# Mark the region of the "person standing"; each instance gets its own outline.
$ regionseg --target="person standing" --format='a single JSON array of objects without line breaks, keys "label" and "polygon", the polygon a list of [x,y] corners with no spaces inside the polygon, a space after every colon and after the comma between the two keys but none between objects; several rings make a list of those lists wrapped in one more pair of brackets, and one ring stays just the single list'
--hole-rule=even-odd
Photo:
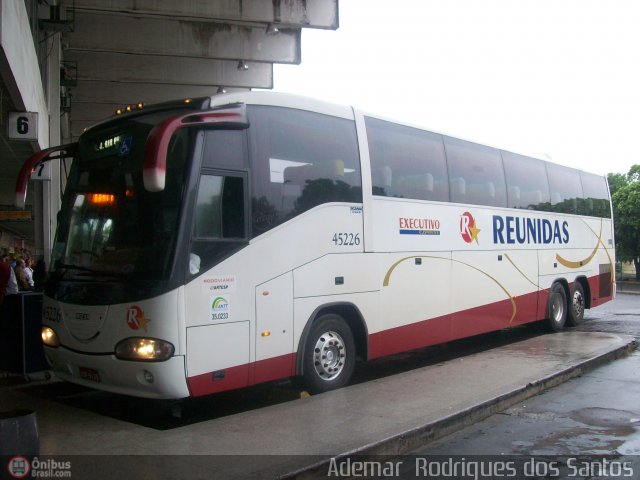
[{"label": "person standing", "polygon": [[26,280],[29,286],[29,290],[34,290],[33,268],[34,264],[32,257],[28,257],[25,261],[25,268],[24,268]]},{"label": "person standing", "polygon": [[9,256],[4,256],[1,263],[0,268],[0,284],[2,297],[2,301],[4,301],[4,297],[8,295],[18,294],[18,286],[17,281],[14,270],[11,267],[9,261]]},{"label": "person standing", "polygon": [[27,275],[25,271],[25,261],[22,259],[18,259],[16,264],[15,271],[15,276],[17,280],[17,284],[20,291],[30,290],[29,284],[27,280]]},{"label": "person standing", "polygon": [[10,278],[11,268],[9,264],[6,260],[8,258],[5,254],[0,260],[0,305],[3,303],[6,289],[8,285]]}]

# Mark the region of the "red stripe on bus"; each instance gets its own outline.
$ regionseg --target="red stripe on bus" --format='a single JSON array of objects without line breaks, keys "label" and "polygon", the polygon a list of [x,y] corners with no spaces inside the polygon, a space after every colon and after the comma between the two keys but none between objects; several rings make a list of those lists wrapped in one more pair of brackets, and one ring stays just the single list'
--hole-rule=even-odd
[{"label": "red stripe on bus", "polygon": [[262,360],[255,362],[253,371],[254,375],[254,379],[253,383],[260,383],[285,378],[295,375],[295,365],[296,353],[291,353],[276,357]]},{"label": "red stripe on bus", "polygon": [[210,372],[187,378],[187,383],[191,396],[195,397],[235,389],[247,387],[249,379],[249,364],[245,364],[228,368],[214,372]]},{"label": "red stripe on bus", "polygon": [[511,300],[505,300],[402,326],[386,330],[370,335],[370,344],[369,359],[380,357],[409,350],[416,349],[506,328],[544,318],[545,314],[548,291],[540,291],[515,297],[516,313],[512,321],[513,307]]},{"label": "red stripe on bus", "polygon": [[196,397],[244,387],[254,384],[290,377],[295,374],[295,352],[280,356],[258,361],[251,365],[249,364],[231,367],[215,372],[210,372],[187,378],[188,387],[192,396]]}]

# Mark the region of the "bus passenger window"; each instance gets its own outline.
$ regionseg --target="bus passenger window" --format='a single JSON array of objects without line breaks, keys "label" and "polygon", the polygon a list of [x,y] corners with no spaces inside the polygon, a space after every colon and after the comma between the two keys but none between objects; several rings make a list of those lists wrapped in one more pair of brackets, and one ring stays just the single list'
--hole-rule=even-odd
[{"label": "bus passenger window", "polygon": [[308,210],[324,203],[335,202],[362,203],[362,192],[358,145],[354,120],[288,108],[259,106],[255,105],[248,108],[250,127],[248,135],[251,169],[252,204],[251,217],[253,238],[282,223],[287,221]]},{"label": "bus passenger window", "polygon": [[606,181],[604,176],[596,175],[583,172],[579,172],[583,189],[584,197],[580,202],[578,208],[578,214],[604,218],[611,218],[611,208],[609,198],[609,193]]},{"label": "bus passenger window", "polygon": [[571,168],[549,163],[546,163],[551,195],[551,210],[555,212],[574,214],[578,213],[578,200],[583,197],[582,185],[580,180],[579,171]]},{"label": "bus passenger window", "polygon": [[371,165],[373,195],[436,201],[448,201],[449,195],[444,148],[441,135],[430,132],[369,117],[365,117]]},{"label": "bus passenger window", "polygon": [[501,207],[505,207],[507,203],[505,181],[501,155],[497,149],[450,137],[444,137],[451,187],[451,202]]},{"label": "bus passenger window", "polygon": [[542,160],[528,157],[502,150],[502,154],[507,185],[508,208],[517,208],[548,211],[550,206],[550,199],[549,188],[545,164]]}]

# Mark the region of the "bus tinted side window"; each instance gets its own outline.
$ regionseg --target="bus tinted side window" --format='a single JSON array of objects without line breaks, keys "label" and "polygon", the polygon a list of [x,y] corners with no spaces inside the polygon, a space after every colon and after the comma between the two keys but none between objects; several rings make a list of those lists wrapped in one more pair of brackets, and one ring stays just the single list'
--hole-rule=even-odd
[{"label": "bus tinted side window", "polygon": [[194,238],[213,240],[226,238],[232,239],[245,237],[244,224],[244,203],[243,182],[241,177],[210,175],[202,175],[200,181],[196,203],[194,233]]},{"label": "bus tinted side window", "polygon": [[582,199],[583,195],[579,172],[577,170],[559,165],[546,163],[549,181],[551,200],[551,210],[560,213],[567,213],[574,214],[578,213],[578,199]]},{"label": "bus tinted side window", "polygon": [[546,169],[543,161],[505,151],[502,151],[507,187],[508,207],[546,211],[550,211],[550,195]]},{"label": "bus tinted side window", "polygon": [[372,118],[366,116],[365,121],[367,133],[372,173],[372,191],[374,195],[437,201],[448,201],[449,197],[446,163],[441,135]]},{"label": "bus tinted side window", "polygon": [[604,218],[611,218],[611,209],[608,190],[605,178],[601,176],[580,172],[580,176],[582,184],[584,197],[581,201],[578,207],[578,213],[581,214]]},{"label": "bus tinted side window", "polygon": [[355,123],[349,120],[311,112],[280,107],[250,106],[248,110],[250,123],[249,138],[252,173],[252,233],[254,237],[322,203],[335,202],[362,202],[361,176]]},{"label": "bus tinted side window", "polygon": [[447,160],[449,168],[449,177],[452,202],[501,207],[506,207],[507,203],[504,173],[500,153],[496,149],[450,137],[444,137]]},{"label": "bus tinted side window", "polygon": [[205,132],[205,144],[203,162],[203,167],[225,168],[236,170],[247,168],[247,160],[244,131],[230,130],[210,130]]},{"label": "bus tinted side window", "polygon": [[245,208],[246,175],[242,174],[217,175],[203,173],[200,177],[195,206],[189,261],[189,275],[196,275],[210,268],[246,244],[248,240],[246,235]]}]

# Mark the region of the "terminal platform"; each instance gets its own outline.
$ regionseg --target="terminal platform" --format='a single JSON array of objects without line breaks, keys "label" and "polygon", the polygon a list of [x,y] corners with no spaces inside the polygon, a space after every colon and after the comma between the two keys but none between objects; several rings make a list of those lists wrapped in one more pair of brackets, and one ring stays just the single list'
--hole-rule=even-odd
[{"label": "terminal platform", "polygon": [[[34,394],[34,386],[4,387],[0,388],[0,410],[29,409],[36,411],[39,432],[41,456],[54,455],[69,456],[89,470],[92,456],[111,456],[109,478],[134,476],[130,462],[120,460],[138,455],[134,474],[143,478],[203,478],[205,472],[211,474],[205,478],[303,478],[326,477],[330,458],[359,454],[384,455],[402,454],[472,423],[632,351],[636,346],[633,337],[617,334],[589,332],[564,332],[542,335],[319,395],[303,398],[164,430],[101,415],[45,395]],[[94,467],[104,469],[104,457]],[[215,396],[208,400],[215,406]]]}]

